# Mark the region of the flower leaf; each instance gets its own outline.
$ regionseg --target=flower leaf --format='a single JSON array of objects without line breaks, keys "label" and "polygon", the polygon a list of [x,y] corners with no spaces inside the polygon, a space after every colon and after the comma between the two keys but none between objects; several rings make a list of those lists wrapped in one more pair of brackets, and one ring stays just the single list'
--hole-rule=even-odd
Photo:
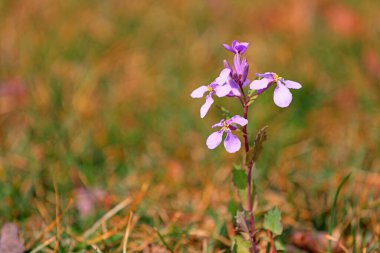
[{"label": "flower leaf", "polygon": [[237,230],[241,232],[248,233],[249,233],[248,225],[246,219],[245,211],[237,211],[235,218],[236,220]]},{"label": "flower leaf", "polygon": [[286,251],[286,247],[283,242],[279,240],[275,240],[274,245],[275,243],[275,249],[279,251]]},{"label": "flower leaf", "polygon": [[216,105],[216,106],[221,112],[223,117],[227,119],[232,117],[232,115],[229,110],[222,106]]},{"label": "flower leaf", "polygon": [[232,248],[233,248],[232,252],[237,253],[250,253],[250,242],[246,240],[240,236],[235,236],[233,239],[233,243]]},{"label": "flower leaf", "polygon": [[282,233],[283,229],[283,227],[281,223],[281,214],[280,210],[276,207],[267,212],[264,217],[264,228],[271,231],[274,235],[279,235]]},{"label": "flower leaf", "polygon": [[252,148],[251,147],[248,153],[247,152],[246,161],[246,165],[249,166],[257,161],[263,149],[263,143],[267,138],[267,134],[266,129],[267,131],[268,126],[264,126],[264,127],[260,129],[256,135],[254,142],[254,144]]}]

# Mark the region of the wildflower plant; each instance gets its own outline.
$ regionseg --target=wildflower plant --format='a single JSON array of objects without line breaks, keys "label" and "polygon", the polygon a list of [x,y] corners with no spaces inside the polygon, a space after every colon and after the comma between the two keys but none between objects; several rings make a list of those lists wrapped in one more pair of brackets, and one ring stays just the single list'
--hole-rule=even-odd
[{"label": "wildflower plant", "polygon": [[[239,42],[235,40],[231,45],[223,44],[224,48],[233,54],[233,66],[226,60],[223,61],[223,68],[217,78],[208,85],[204,85],[194,90],[191,94],[191,98],[202,98],[206,93],[206,100],[200,110],[200,115],[203,119],[214,102],[213,96],[229,98],[238,100],[242,107],[242,115],[236,115],[223,119],[218,123],[214,124],[211,128],[220,128],[207,138],[206,144],[209,149],[214,149],[220,145],[224,138],[224,146],[227,152],[234,153],[240,150],[242,145],[240,140],[237,134],[241,133],[243,141],[245,162],[243,166],[234,169],[233,174],[235,186],[241,191],[245,192],[247,199],[245,210],[239,212],[236,216],[236,221],[238,229],[249,238],[249,242],[240,243],[242,239],[236,240],[239,244],[235,246],[234,251],[240,251],[235,247],[242,247],[248,244],[249,252],[258,252],[258,242],[256,236],[257,231],[255,225],[255,219],[253,211],[254,190],[253,189],[253,169],[262,149],[262,144],[266,137],[266,127],[259,130],[252,144],[250,146],[248,131],[248,121],[249,109],[257,99],[273,86],[275,86],[273,94],[274,103],[281,108],[287,107],[291,104],[292,96],[290,89],[300,89],[302,86],[298,82],[287,80],[275,73],[271,72],[267,72],[262,74],[256,73],[255,78],[252,82],[248,80],[249,66],[247,59],[243,55],[247,51],[249,44],[246,42]],[[275,252],[275,247],[273,241],[274,236],[279,235],[279,231],[283,231],[280,224],[281,215],[278,209],[274,209],[265,215],[264,228],[267,232],[271,247],[271,252]],[[229,111],[223,108],[225,114],[230,115]]]}]

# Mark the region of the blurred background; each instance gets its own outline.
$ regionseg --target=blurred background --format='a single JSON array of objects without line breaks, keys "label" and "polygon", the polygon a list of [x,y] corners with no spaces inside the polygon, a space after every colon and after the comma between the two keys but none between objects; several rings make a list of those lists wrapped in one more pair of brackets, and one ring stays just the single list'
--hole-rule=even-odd
[{"label": "blurred background", "polygon": [[[241,162],[241,154],[228,154],[221,147],[210,152],[204,143],[211,132],[211,124],[220,121],[221,113],[214,106],[203,121],[198,115],[203,100],[190,99],[191,90],[209,83],[221,72],[223,59],[231,60],[233,55],[222,48],[223,43],[231,43],[234,39],[251,43],[246,55],[250,64],[250,80],[257,73],[272,71],[281,74],[284,78],[300,82],[304,88],[293,92],[293,102],[289,108],[281,109],[274,105],[271,92],[262,95],[253,106],[249,118],[251,140],[260,127],[268,125],[268,139],[255,173],[258,195],[257,215],[276,205],[282,209],[284,226],[315,231],[327,231],[333,196],[343,177],[352,171],[352,175],[339,200],[336,232],[347,248],[360,249],[371,246],[379,235],[380,151],[380,1],[299,1],[295,0],[275,1],[180,0],[102,1],[2,0],[0,4],[0,222],[16,221],[29,250],[56,234],[45,229],[56,219],[57,210],[64,213],[60,222],[62,249],[81,250],[91,247],[80,238],[103,215],[126,198],[131,198],[131,203],[111,218],[105,227],[114,228],[109,236],[93,243],[106,252],[118,252],[131,209],[133,213],[129,249],[140,251],[152,246],[165,252],[160,233],[172,247],[198,252],[207,247],[209,253],[228,247],[229,239],[233,235],[232,212],[239,201],[231,180],[232,164]],[[215,102],[239,113],[238,101],[221,99]],[[104,228],[88,237],[106,234]]]}]

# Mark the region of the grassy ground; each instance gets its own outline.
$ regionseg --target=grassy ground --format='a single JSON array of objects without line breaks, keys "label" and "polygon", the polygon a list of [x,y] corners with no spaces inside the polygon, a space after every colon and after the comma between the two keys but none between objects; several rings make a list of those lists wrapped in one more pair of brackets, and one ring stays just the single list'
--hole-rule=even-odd
[{"label": "grassy ground", "polygon": [[[255,173],[258,194],[256,211],[260,228],[263,212],[277,205],[282,210],[285,229],[283,240],[289,247],[288,252],[303,252],[300,245],[310,239],[319,247],[327,240],[320,232],[327,231],[335,192],[344,175],[353,173],[338,198],[334,235],[349,252],[366,252],[380,248],[380,130],[380,22],[378,18],[379,3],[375,1],[266,1],[180,1],[176,0],[156,1],[59,1],[45,0],[31,1],[6,0],[0,2],[0,222],[16,222],[30,252],[122,252],[124,238],[128,238],[128,252],[215,252],[228,251],[233,235],[233,208],[239,201],[231,180],[231,166],[242,159],[239,154],[231,155],[220,149],[208,151],[205,144],[212,123],[219,121],[220,113],[214,107],[204,121],[198,118],[201,101],[190,99],[189,93],[201,84],[207,84],[219,73],[223,59],[231,55],[220,46],[235,39],[251,42],[247,57],[254,72],[274,71],[303,84],[303,89],[295,93],[292,107],[282,110],[275,106],[269,94],[259,99],[250,116],[251,136],[262,126],[269,125],[269,137]],[[237,104],[231,102],[228,106],[237,112]],[[305,252],[318,252],[303,246]]]}]

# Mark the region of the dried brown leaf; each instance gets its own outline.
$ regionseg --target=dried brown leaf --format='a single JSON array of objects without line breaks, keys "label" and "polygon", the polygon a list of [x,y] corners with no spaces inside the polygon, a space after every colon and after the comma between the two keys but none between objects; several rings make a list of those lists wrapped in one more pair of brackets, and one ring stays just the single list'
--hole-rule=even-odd
[{"label": "dried brown leaf", "polygon": [[[305,250],[308,252],[315,253],[322,253],[327,251],[328,238],[327,233],[315,232],[308,231],[304,230],[296,230],[291,234],[290,238],[290,242],[295,246],[300,249]],[[343,247],[336,241],[332,240],[332,252],[335,253],[341,253],[345,252]]]}]

